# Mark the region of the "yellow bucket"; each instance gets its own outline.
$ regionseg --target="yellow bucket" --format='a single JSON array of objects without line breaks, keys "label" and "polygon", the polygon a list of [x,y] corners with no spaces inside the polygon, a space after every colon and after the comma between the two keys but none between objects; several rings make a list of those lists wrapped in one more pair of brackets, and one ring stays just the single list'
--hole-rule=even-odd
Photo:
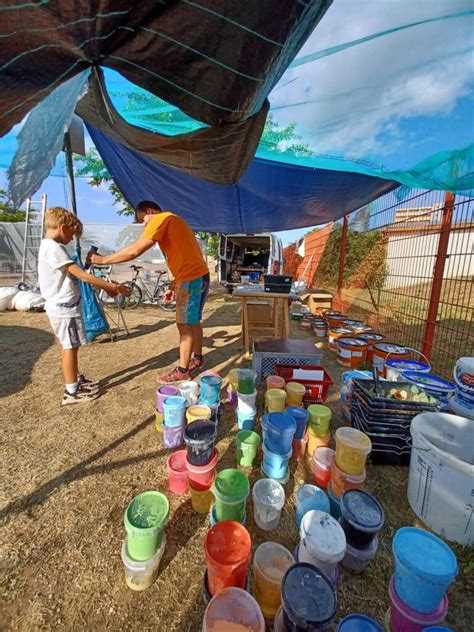
[{"label": "yellow bucket", "polygon": [[206,420],[210,420],[212,415],[212,411],[209,406],[197,404],[198,405],[192,405],[187,408],[186,415],[187,423],[190,423],[194,421],[202,419]]},{"label": "yellow bucket", "polygon": [[190,493],[192,506],[194,511],[200,514],[205,514],[209,512],[214,501],[214,496],[211,488],[204,490],[197,490],[193,488],[190,483],[189,488]]},{"label": "yellow bucket", "polygon": [[235,368],[229,371],[228,376],[228,381],[234,391],[238,391],[238,373],[239,369]]},{"label": "yellow bucket", "polygon": [[287,392],[286,401],[286,406],[301,406],[303,402],[303,398],[306,393],[306,389],[304,385],[296,382],[288,382],[286,385],[286,394]]},{"label": "yellow bucket", "polygon": [[155,427],[156,431],[162,433],[163,431],[162,425],[164,417],[164,415],[157,410],[155,412]]},{"label": "yellow bucket", "polygon": [[286,402],[286,397],[287,395],[285,390],[273,388],[274,389],[268,389],[265,394],[265,399],[266,405],[268,412],[282,412],[285,410]]},{"label": "yellow bucket", "polygon": [[371,450],[372,446],[370,438],[362,432],[354,428],[346,427],[339,427],[335,433],[336,443],[336,453],[335,460],[337,467],[347,474],[359,476],[364,473],[367,457]]}]

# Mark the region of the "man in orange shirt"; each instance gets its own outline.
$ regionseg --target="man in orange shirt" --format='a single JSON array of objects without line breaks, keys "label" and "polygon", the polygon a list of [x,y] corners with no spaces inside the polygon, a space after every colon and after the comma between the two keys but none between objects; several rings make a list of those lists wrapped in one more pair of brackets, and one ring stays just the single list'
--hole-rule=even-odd
[{"label": "man in orange shirt", "polygon": [[191,373],[205,366],[202,351],[202,343],[203,331],[201,322],[203,307],[209,291],[209,271],[196,238],[190,227],[183,219],[171,212],[163,211],[156,203],[149,201],[142,201],[135,208],[135,220],[146,225],[143,236],[132,244],[111,255],[105,256],[96,254],[91,256],[92,263],[103,265],[108,265],[130,261],[138,257],[157,243],[167,259],[168,266],[174,278],[170,289],[164,296],[164,300],[170,302],[176,299],[176,321],[180,336],[180,365],[167,374],[158,376],[157,380],[161,383],[167,383],[191,379]]}]

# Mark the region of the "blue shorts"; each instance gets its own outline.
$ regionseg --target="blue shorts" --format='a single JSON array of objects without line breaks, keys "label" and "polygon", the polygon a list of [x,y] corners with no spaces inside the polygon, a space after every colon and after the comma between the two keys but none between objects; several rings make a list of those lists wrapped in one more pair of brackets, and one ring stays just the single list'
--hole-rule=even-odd
[{"label": "blue shorts", "polygon": [[209,291],[210,277],[208,273],[206,275],[197,279],[177,284],[176,289],[176,322],[179,324],[197,324],[201,321],[203,309]]}]

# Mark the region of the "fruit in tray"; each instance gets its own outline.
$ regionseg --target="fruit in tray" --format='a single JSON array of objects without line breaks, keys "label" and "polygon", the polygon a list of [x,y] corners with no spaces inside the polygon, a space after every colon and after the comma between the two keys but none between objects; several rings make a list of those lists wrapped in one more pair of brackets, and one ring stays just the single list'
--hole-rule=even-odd
[{"label": "fruit in tray", "polygon": [[410,387],[406,386],[399,388],[391,388],[387,390],[380,387],[377,394],[375,391],[375,387],[371,387],[369,391],[373,396],[389,399],[405,400],[414,402],[436,404],[438,400],[414,385]]}]

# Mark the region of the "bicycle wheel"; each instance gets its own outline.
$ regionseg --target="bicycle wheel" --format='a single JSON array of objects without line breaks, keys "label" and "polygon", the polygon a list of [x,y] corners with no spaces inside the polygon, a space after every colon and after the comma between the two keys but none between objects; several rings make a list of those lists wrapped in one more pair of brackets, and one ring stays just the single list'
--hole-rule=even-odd
[{"label": "bicycle wheel", "polygon": [[123,295],[119,295],[116,297],[112,297],[104,290],[99,290],[98,297],[99,301],[103,307],[109,309],[113,309],[118,307],[122,308],[125,300],[125,298]]},{"label": "bicycle wheel", "polygon": [[169,303],[165,303],[163,300],[163,296],[166,291],[168,291],[170,284],[168,283],[162,283],[157,289],[155,293],[154,299],[157,303],[160,308],[167,312],[171,312],[176,310],[176,301]]},{"label": "bicycle wheel", "polygon": [[132,288],[132,292],[129,297],[124,297],[124,301],[122,307],[122,308],[127,309],[134,309],[142,300],[142,291],[140,287],[134,283],[129,282],[125,282],[123,285],[127,286]]}]

